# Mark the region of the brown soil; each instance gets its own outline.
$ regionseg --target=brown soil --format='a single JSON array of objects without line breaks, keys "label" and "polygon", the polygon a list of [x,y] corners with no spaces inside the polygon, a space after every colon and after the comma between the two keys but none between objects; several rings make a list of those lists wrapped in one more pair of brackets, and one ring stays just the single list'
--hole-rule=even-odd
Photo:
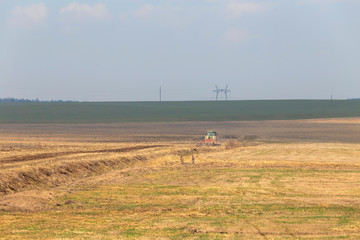
[{"label": "brown soil", "polygon": [[231,122],[190,122],[168,123],[130,123],[108,124],[0,124],[0,136],[10,138],[22,136],[23,139],[28,139],[41,141],[43,139],[50,141],[56,136],[57,141],[75,141],[98,142],[189,142],[196,142],[202,139],[207,129],[212,129],[217,131],[223,141],[232,139],[241,140],[289,141],[295,141],[300,142],[304,141],[337,142],[360,142],[360,118],[343,118],[339,119],[292,120],[284,121],[253,121]]},{"label": "brown soil", "polygon": [[144,145],[142,146],[136,146],[123,148],[115,149],[104,149],[89,151],[73,151],[67,152],[47,153],[37,154],[33,155],[29,155],[18,157],[12,157],[8,158],[0,159],[0,163],[25,162],[24,161],[40,160],[43,159],[56,157],[70,155],[76,154],[93,153],[117,153],[128,152],[136,150],[160,147],[165,146],[163,145]]}]

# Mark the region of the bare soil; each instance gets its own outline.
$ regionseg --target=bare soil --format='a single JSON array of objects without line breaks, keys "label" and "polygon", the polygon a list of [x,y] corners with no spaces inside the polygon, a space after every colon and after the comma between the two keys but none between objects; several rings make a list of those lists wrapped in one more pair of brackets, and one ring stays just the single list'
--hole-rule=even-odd
[{"label": "bare soil", "polygon": [[30,138],[34,140],[45,138],[51,140],[52,136],[56,136],[57,141],[62,139],[68,141],[111,142],[186,142],[197,141],[201,139],[207,129],[212,129],[217,131],[223,140],[229,139],[248,140],[287,141],[295,141],[299,142],[306,141],[347,142],[360,142],[360,118],[343,118],[339,119],[292,120],[262,121],[220,122],[198,122],[160,123],[134,123],[100,124],[0,124],[0,136],[8,138],[23,136],[23,138]]},{"label": "bare soil", "polygon": [[165,145],[146,145],[144,146],[136,146],[123,148],[113,149],[103,149],[88,151],[73,151],[65,152],[47,153],[31,155],[27,155],[19,157],[15,157],[5,158],[0,160],[0,163],[5,163],[20,162],[36,160],[51,158],[64,156],[68,155],[81,154],[102,153],[114,153],[129,152],[135,150],[146,149],[148,148],[161,147]]}]

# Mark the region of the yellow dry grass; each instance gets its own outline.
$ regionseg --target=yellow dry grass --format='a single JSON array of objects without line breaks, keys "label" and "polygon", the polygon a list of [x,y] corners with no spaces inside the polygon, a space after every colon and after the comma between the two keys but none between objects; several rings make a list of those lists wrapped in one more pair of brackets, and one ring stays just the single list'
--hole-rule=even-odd
[{"label": "yellow dry grass", "polygon": [[[82,141],[52,137],[40,138],[11,137],[0,140],[0,187],[4,189],[0,204],[0,239],[210,239],[360,239],[360,144],[354,143],[293,142],[289,143],[241,142],[229,142],[220,147],[199,147],[191,143],[139,142],[140,143],[98,142]],[[46,178],[46,170],[51,170],[53,174]]]}]

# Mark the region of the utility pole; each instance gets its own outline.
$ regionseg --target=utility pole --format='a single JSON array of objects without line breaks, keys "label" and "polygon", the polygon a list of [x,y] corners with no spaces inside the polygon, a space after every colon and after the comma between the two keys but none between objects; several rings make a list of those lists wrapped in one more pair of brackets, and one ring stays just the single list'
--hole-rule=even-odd
[{"label": "utility pole", "polygon": [[162,96],[161,87],[160,85],[159,94],[159,100],[161,103],[162,99]]}]

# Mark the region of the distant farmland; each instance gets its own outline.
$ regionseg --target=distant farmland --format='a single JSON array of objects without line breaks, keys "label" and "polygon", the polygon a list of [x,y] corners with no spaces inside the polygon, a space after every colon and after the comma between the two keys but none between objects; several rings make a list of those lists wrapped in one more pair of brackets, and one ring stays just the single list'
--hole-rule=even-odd
[{"label": "distant farmland", "polygon": [[0,123],[110,123],[133,122],[161,122],[190,121],[236,121],[259,120],[281,120],[323,118],[352,117],[360,117],[360,100],[255,100],[251,101],[225,101],[163,102],[91,102],[35,103],[0,103]]}]

